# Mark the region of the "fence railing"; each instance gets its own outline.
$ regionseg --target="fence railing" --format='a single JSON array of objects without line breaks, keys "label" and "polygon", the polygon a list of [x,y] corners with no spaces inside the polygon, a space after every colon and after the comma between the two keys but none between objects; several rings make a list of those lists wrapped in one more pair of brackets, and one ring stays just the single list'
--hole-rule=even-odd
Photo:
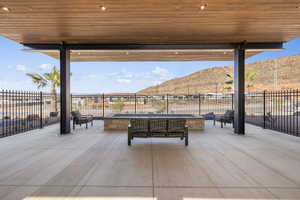
[{"label": "fence railing", "polygon": [[[91,114],[96,117],[101,118],[111,114],[122,113],[136,114],[149,113],[176,114],[196,114],[205,115],[209,118],[209,113],[222,114],[227,110],[233,110],[233,94],[206,94],[184,95],[154,95],[150,96],[134,94],[132,95],[127,95],[113,96],[102,94],[97,95],[72,95],[72,110],[78,110],[84,114]],[[290,90],[292,91],[263,92],[247,93],[245,98],[246,122],[265,128],[271,129],[287,133],[296,136],[300,136],[300,92],[297,90]]]},{"label": "fence railing", "polygon": [[133,95],[112,96],[103,94],[99,95],[72,95],[72,110],[79,110],[83,114],[89,114],[100,118],[112,114],[122,113],[133,114],[140,114],[147,113],[151,114],[155,113],[160,114],[205,114],[213,111],[216,114],[223,114],[227,109],[232,109],[232,94],[226,94],[218,95],[208,94],[186,95],[156,95],[150,96],[133,94]]},{"label": "fence railing", "polygon": [[2,90],[0,93],[0,137],[4,137],[39,128],[58,122],[59,120],[58,112],[54,112],[53,107],[54,104],[52,95],[50,94],[39,92],[26,92],[20,91]]},{"label": "fence railing", "polygon": [[[210,114],[208,113],[222,114],[227,110],[233,110],[233,94],[206,94],[184,95],[154,95],[150,96],[134,94],[130,95],[114,95],[96,94],[94,95],[72,95],[72,110],[78,110],[83,114],[90,114],[97,118],[102,118],[110,114],[125,113],[135,113],[140,114],[144,113],[179,114],[197,114],[206,116],[209,120]],[[18,91],[2,90],[0,93],[0,137],[12,135],[34,129],[41,128],[50,124],[59,122],[59,111],[55,107],[59,108],[59,95],[56,102],[54,96],[48,93],[36,92],[24,92]],[[291,135],[300,136],[300,92],[297,90],[290,91],[262,92],[250,93],[246,94],[245,102],[246,108],[246,122],[266,128],[284,132]]]},{"label": "fence railing", "polygon": [[300,92],[297,90],[289,90],[285,91],[274,91],[270,92],[254,93],[247,95],[246,102],[246,112],[247,122],[266,128],[275,130],[296,136],[300,136]]}]

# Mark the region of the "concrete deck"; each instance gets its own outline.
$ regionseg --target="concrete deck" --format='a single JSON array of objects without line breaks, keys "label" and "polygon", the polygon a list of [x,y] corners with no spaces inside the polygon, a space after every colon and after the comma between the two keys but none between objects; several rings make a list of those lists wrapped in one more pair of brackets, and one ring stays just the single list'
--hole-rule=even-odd
[{"label": "concrete deck", "polygon": [[249,125],[247,125],[247,136],[234,135],[230,126],[223,129],[213,127],[211,123],[207,122],[205,132],[190,132],[190,145],[186,148],[180,139],[134,139],[131,147],[127,147],[127,135],[121,132],[111,133],[103,132],[103,122],[97,122],[95,126],[87,130],[83,127],[75,130],[73,135],[57,136],[58,130],[58,124],[43,129],[0,139],[0,200],[17,200],[32,196],[39,197],[51,197],[47,199],[66,199],[52,197],[71,197],[70,199],[80,200],[84,197],[141,197],[139,199],[149,199],[168,200],[239,199],[243,200],[256,199],[300,199],[300,138],[287,135]]}]

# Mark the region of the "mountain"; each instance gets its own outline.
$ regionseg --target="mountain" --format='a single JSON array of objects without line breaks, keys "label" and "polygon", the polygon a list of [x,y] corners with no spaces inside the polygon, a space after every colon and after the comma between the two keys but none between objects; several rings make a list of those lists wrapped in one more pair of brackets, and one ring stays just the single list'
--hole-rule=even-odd
[{"label": "mountain", "polygon": [[[277,90],[292,89],[300,89],[300,54],[296,55],[267,60],[246,64],[246,71],[254,71],[255,73],[254,80],[245,84],[250,86],[245,90],[250,91]],[[138,92],[138,94],[152,95],[157,94],[187,94],[210,93],[232,92],[230,90],[224,89],[226,86],[225,82],[229,80],[226,73],[232,74],[233,70],[233,66],[227,66],[223,67],[218,67],[201,70],[186,76],[169,80],[162,83],[161,84],[144,89]]]}]

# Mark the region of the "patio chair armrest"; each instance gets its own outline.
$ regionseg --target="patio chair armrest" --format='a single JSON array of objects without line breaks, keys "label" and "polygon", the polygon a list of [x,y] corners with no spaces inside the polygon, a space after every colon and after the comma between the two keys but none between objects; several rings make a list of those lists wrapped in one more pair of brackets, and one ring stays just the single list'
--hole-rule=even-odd
[{"label": "patio chair armrest", "polygon": [[128,128],[131,128],[132,127],[131,124],[128,124]]},{"label": "patio chair armrest", "polygon": [[81,117],[93,117],[93,115],[81,115]]}]

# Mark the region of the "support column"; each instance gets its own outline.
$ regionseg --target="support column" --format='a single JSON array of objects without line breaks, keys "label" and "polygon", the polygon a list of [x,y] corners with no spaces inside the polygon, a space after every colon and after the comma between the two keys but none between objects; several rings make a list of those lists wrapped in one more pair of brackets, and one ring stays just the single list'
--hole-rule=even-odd
[{"label": "support column", "polygon": [[234,131],[235,133],[244,135],[245,133],[245,50],[241,44],[239,47],[235,49],[234,54],[234,112]]},{"label": "support column", "polygon": [[65,45],[63,44],[60,50],[60,133],[61,135],[70,133],[71,132],[70,125],[70,112],[71,104],[70,106],[71,101],[70,90],[70,50],[66,49]]}]

